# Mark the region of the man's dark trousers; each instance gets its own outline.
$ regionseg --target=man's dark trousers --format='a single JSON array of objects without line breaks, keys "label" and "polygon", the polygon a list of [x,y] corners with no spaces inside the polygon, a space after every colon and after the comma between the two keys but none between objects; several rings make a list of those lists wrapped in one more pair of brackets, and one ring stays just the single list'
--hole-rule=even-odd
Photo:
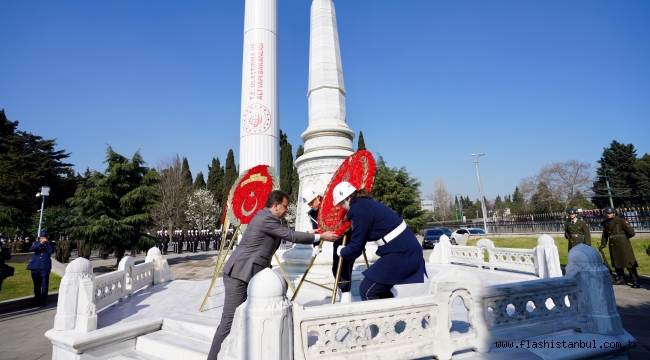
[{"label": "man's dark trousers", "polygon": [[227,295],[224,300],[223,312],[221,322],[214,336],[209,354],[206,360],[216,360],[221,348],[222,343],[230,332],[235,312],[238,306],[245,302],[247,298],[247,289],[248,283],[240,280],[232,278],[228,275],[224,274],[223,277],[224,288]]},{"label": "man's dark trousers", "polygon": [[34,295],[35,293],[34,301],[34,305],[46,306],[47,302],[50,270],[48,269],[39,269],[37,270],[31,270],[31,274],[34,286]]}]

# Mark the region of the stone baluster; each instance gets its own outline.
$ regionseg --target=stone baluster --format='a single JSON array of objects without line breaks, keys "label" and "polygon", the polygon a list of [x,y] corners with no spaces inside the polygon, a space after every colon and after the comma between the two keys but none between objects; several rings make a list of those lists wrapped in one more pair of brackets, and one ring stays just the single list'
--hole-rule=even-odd
[{"label": "stone baluster", "polygon": [[449,264],[449,252],[451,244],[448,235],[442,235],[439,240],[439,242],[434,248],[430,256],[429,262],[435,264]]},{"label": "stone baluster", "polygon": [[561,277],[562,273],[559,260],[559,256],[557,247],[554,242],[554,240],[550,235],[544,234],[538,238],[538,244],[535,248],[536,262],[535,264],[537,273],[536,275],[540,278],[546,278]]},{"label": "stone baluster", "polygon": [[293,360],[293,316],[290,302],[286,296],[287,288],[287,283],[282,277],[267,267],[254,276],[248,284],[248,299],[241,305],[236,310],[230,335],[225,339],[218,357],[219,360],[234,359],[265,360]]},{"label": "stone baluster", "polygon": [[54,325],[54,330],[72,330],[82,323],[80,330],[85,331],[95,330],[96,326],[97,320],[96,314],[87,315],[88,311],[85,310],[90,306],[94,307],[92,300],[93,292],[93,270],[92,263],[88,260],[84,258],[77,258],[66,267],[65,274],[61,282],[58,299],[57,308],[57,312],[55,316]]},{"label": "stone baluster", "polygon": [[122,271],[124,270],[126,274],[125,279],[124,289],[125,289],[127,293],[130,293],[133,283],[132,275],[134,270],[132,269],[135,264],[134,258],[127,256],[123,257],[118,265],[118,271]]},{"label": "stone baluster", "polygon": [[580,308],[580,315],[586,322],[585,327],[581,331],[606,335],[622,335],[623,331],[621,320],[617,311],[614,293],[608,269],[603,265],[601,257],[595,249],[585,244],[579,244],[571,249],[568,256],[569,262],[566,271],[566,276],[575,276],[579,278],[580,297],[583,304]]},{"label": "stone baluster", "polygon": [[157,247],[153,247],[148,250],[147,255],[145,259],[145,263],[153,262],[153,285],[157,284],[173,281],[174,277],[172,272],[166,260],[162,255],[160,251]]}]

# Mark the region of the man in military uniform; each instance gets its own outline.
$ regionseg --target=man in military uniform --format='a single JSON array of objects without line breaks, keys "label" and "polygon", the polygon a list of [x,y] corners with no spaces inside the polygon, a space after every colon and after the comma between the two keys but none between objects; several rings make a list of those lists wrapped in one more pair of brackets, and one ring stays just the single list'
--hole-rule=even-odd
[{"label": "man in military uniform", "polygon": [[55,251],[55,255],[56,261],[60,262],[61,263],[63,262],[62,255],[62,248],[63,242],[63,238],[61,235],[59,242],[58,240],[57,245]]},{"label": "man in military uniform", "polygon": [[568,241],[568,249],[569,251],[575,246],[579,244],[585,244],[591,246],[591,237],[589,228],[586,222],[578,218],[576,209],[571,208],[567,212],[569,219],[564,223],[565,232],[564,236]]},{"label": "man in military uniform", "polygon": [[632,288],[640,288],[637,270],[638,265],[629,239],[635,235],[634,229],[623,219],[615,215],[615,209],[611,207],[607,207],[603,210],[607,217],[602,223],[603,229],[601,244],[598,250],[602,250],[609,243],[609,248],[612,265],[615,269],[617,276],[614,285],[626,285],[624,269],[626,267],[632,279]]},{"label": "man in military uniform", "polygon": [[31,270],[31,274],[34,287],[34,305],[40,306],[42,307],[47,305],[47,298],[49,282],[49,277],[52,266],[51,259],[51,255],[54,251],[50,243],[47,231],[41,231],[38,241],[33,244],[29,250],[31,252],[35,252],[27,266],[27,270]]},{"label": "man in military uniform", "polygon": [[70,240],[68,236],[65,236],[61,245],[62,249],[62,259],[64,263],[68,263],[71,255],[71,245]]}]

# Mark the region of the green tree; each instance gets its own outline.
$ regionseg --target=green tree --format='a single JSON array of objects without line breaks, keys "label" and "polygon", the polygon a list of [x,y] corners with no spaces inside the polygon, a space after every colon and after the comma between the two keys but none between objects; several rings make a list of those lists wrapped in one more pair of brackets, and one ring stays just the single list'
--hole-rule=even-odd
[{"label": "green tree", "polygon": [[182,166],[182,174],[184,181],[187,186],[192,186],[193,182],[193,176],[192,176],[188,161],[186,157],[183,157]]},{"label": "green tree", "polygon": [[360,130],[359,135],[358,142],[357,151],[366,150],[365,143],[363,135],[363,134]]},{"label": "green tree", "polygon": [[221,165],[218,157],[212,159],[212,165],[207,167],[209,168],[208,177],[206,185],[207,189],[211,191],[215,200],[215,202],[219,205],[223,204],[223,195],[222,186],[224,175],[224,169]]},{"label": "green tree", "polygon": [[637,204],[638,199],[633,191],[637,186],[637,179],[635,166],[637,159],[636,150],[632,144],[623,144],[613,140],[609,148],[604,149],[599,161],[600,167],[596,169],[597,177],[593,184],[594,197],[591,201],[601,208],[609,205],[609,201],[606,184],[605,171],[606,169],[612,194],[613,200],[615,206],[629,206],[633,204]]},{"label": "green tree", "polygon": [[639,201],[639,205],[650,205],[650,155],[646,153],[643,157],[640,158],[636,161],[635,166],[637,173],[637,194]]},{"label": "green tree", "polygon": [[236,166],[234,157],[234,153],[231,148],[228,153],[226,158],[225,171],[222,186],[222,199],[224,202],[226,201],[231,187],[237,179],[239,175]]},{"label": "green tree", "polygon": [[405,167],[399,168],[392,168],[388,167],[381,155],[377,162],[377,170],[373,187],[372,195],[374,199],[385,204],[406,221],[407,225],[415,231],[419,230],[429,219],[431,214],[421,209],[420,198],[421,194],[420,189],[421,183],[416,179],[411,177]]},{"label": "green tree", "polygon": [[511,199],[512,205],[511,210],[513,214],[523,215],[526,211],[526,205],[524,197],[520,190],[518,186],[515,189],[514,193],[512,195],[512,201]]},{"label": "green tree", "polygon": [[[297,167],[293,166],[292,181],[292,188],[291,186],[292,191],[290,194],[292,199],[292,203],[296,201],[299,197],[299,193],[300,184],[299,175],[297,169]],[[297,149],[295,158],[297,161],[298,157],[303,156],[304,150],[302,146],[303,145],[299,145],[298,149]]]},{"label": "green tree", "polygon": [[118,265],[126,249],[143,250],[154,245],[153,238],[147,235],[147,231],[153,224],[150,212],[157,202],[156,185],[158,178],[157,172],[144,166],[145,162],[138,151],[129,159],[115,152],[108,145],[106,160],[107,167],[104,173],[94,172],[87,181],[78,188],[73,197],[68,200],[69,204],[73,207],[71,220],[72,226],[71,232],[74,237],[96,246],[100,246],[110,252],[114,251]]},{"label": "green tree", "polygon": [[192,186],[192,190],[193,192],[197,190],[202,189],[206,187],[206,183],[204,179],[203,173],[200,171],[197,175],[195,180]]},{"label": "green tree", "polygon": [[34,196],[42,186],[49,186],[52,194],[46,198],[46,206],[56,206],[64,204],[66,198],[74,192],[77,182],[70,164],[64,162],[70,155],[63,150],[55,150],[56,144],[55,140],[47,140],[39,136],[17,130],[19,121],[9,121],[6,116],[4,110],[0,110],[0,232],[8,228],[22,236],[31,224],[32,215],[40,208],[41,200]]},{"label": "green tree", "polygon": [[294,168],[293,161],[292,148],[291,144],[287,140],[287,134],[280,131],[280,169],[276,169],[280,178],[280,190],[292,195],[293,172]]}]

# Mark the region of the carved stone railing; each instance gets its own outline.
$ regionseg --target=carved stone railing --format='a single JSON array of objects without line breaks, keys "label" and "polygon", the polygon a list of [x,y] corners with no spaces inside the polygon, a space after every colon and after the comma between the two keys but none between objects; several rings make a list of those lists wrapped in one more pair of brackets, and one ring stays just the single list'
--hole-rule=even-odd
[{"label": "carved stone railing", "polygon": [[126,256],[120,262],[117,271],[94,277],[92,263],[86,259],[82,258],[76,259],[67,266],[65,275],[61,282],[58,301],[57,312],[55,317],[54,330],[79,330],[85,332],[97,329],[97,312],[117,302],[123,300],[144,287],[174,280],[166,260],[162,256],[159,249],[154,247],[148,251],[145,263],[135,265],[133,257]]},{"label": "carved stone railing", "polygon": [[495,247],[492,241],[485,239],[479,240],[476,246],[457,246],[451,245],[447,237],[443,236],[430,255],[430,264],[449,264],[470,265],[485,269],[514,271],[536,275],[541,278],[549,278],[562,276],[557,248],[552,237],[548,235],[543,235],[538,238],[538,246],[532,249],[500,248]]},{"label": "carved stone railing", "polygon": [[[429,295],[342,304],[305,307],[297,302],[290,306],[286,297],[286,282],[270,270],[263,270],[249,282],[249,300],[237,309],[231,332],[223,344],[219,359],[226,360],[246,358],[276,360],[292,358],[287,352],[287,345],[293,346],[293,360],[321,360],[363,358],[401,360],[433,356],[442,360],[451,359],[453,353],[470,349],[478,353],[487,353],[496,341],[519,341],[527,338],[544,335],[551,339],[557,331],[574,329],[583,334],[587,333],[603,335],[606,339],[626,342],[635,340],[624,331],[616,307],[612,285],[608,273],[595,249],[581,244],[571,249],[566,276],[488,286],[483,285],[475,270],[464,266],[450,266],[432,275]],[[452,327],[452,313],[458,315],[458,297],[465,308],[467,315],[466,327]],[[604,349],[585,354],[583,358],[593,358],[612,350]],[[476,250],[459,255],[470,259]],[[561,338],[566,339],[566,333],[559,333]]]}]

